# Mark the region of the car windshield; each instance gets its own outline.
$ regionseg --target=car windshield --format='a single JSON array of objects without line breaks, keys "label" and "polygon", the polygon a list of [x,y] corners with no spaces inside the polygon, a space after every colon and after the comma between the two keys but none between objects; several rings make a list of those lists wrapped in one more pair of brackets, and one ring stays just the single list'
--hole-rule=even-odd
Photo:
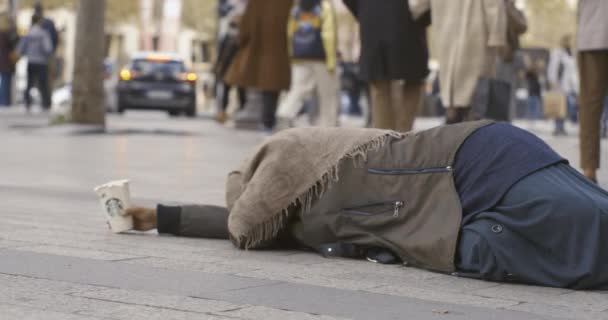
[{"label": "car windshield", "polygon": [[139,60],[133,60],[133,70],[145,74],[160,73],[167,74],[171,74],[171,75],[184,72],[185,68],[183,62],[179,61],[172,60],[166,61],[158,61],[146,60],[143,59]]}]

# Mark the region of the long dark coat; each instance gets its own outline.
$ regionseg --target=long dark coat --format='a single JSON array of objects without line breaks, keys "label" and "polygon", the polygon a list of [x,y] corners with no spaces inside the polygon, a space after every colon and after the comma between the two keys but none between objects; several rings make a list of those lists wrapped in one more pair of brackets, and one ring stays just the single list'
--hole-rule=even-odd
[{"label": "long dark coat", "polygon": [[291,77],[291,67],[288,50],[287,29],[288,18],[293,4],[293,0],[249,0],[239,27],[239,50],[224,79],[227,83],[241,87],[255,89],[263,91],[280,91],[289,89]]},{"label": "long dark coat", "polygon": [[344,0],[345,4],[360,22],[362,48],[360,62],[361,78],[368,81],[389,80],[405,80],[412,83],[421,82],[428,74],[428,49],[426,33],[426,26],[431,22],[428,13],[415,22],[410,11],[407,0]]}]

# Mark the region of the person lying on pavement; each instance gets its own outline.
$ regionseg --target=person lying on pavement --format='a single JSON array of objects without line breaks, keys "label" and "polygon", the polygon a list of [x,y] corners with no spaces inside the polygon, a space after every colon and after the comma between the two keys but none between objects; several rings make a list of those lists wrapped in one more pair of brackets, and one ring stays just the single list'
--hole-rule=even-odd
[{"label": "person lying on pavement", "polygon": [[608,193],[581,175],[543,141],[531,133],[508,124],[488,121],[478,121],[404,133],[372,129],[338,128],[305,128],[285,130],[269,138],[254,150],[238,169],[229,174],[226,186],[227,207],[204,205],[167,206],[160,204],[155,208],[129,208],[137,230],[157,229],[161,233],[192,237],[228,239],[239,249],[262,249],[284,247],[313,249],[326,256],[363,258],[384,263],[400,263],[433,271],[499,282],[513,282],[578,289],[592,289],[608,286]]}]

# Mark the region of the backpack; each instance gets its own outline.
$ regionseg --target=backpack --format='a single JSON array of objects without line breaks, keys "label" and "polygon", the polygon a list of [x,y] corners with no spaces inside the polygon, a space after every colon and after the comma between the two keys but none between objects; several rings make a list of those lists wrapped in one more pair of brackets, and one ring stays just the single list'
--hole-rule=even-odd
[{"label": "backpack", "polygon": [[296,6],[292,14],[292,17],[295,22],[296,27],[292,37],[292,54],[294,58],[307,59],[315,59],[324,60],[326,55],[323,43],[321,30],[323,22],[322,19],[322,6],[321,3],[309,11],[302,10],[300,6]]}]

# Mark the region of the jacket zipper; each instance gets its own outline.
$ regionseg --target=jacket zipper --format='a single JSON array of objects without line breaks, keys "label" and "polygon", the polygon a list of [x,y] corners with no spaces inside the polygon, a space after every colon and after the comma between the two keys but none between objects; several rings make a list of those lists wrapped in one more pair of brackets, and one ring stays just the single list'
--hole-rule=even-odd
[{"label": "jacket zipper", "polygon": [[382,169],[370,168],[367,170],[369,174],[382,175],[408,175],[423,174],[446,173],[454,171],[452,166],[447,166],[445,167],[435,167],[416,169]]},{"label": "jacket zipper", "polygon": [[[347,214],[366,216],[372,216],[377,215],[384,214],[392,210],[393,214],[392,213],[393,217],[398,217],[401,209],[406,205],[403,201],[392,201],[388,202],[375,203],[361,206],[342,209]],[[367,212],[362,210],[369,208],[377,207],[379,206],[386,206],[388,210],[376,213]]]}]

